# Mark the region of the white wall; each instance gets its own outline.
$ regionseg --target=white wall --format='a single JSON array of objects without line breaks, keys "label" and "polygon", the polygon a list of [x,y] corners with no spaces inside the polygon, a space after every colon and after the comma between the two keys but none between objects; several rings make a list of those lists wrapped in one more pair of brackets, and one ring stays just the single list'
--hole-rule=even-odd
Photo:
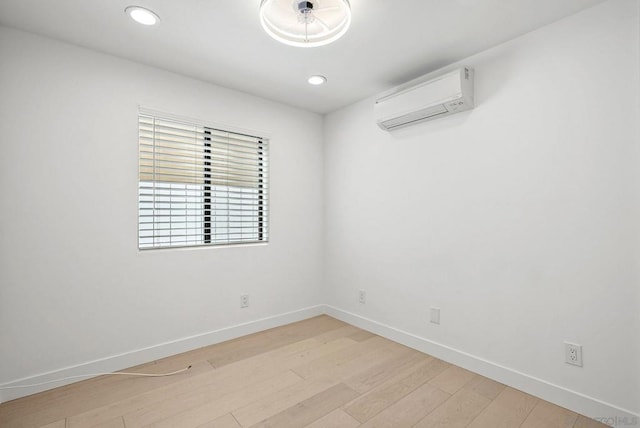
[{"label": "white wall", "polygon": [[[322,273],[322,197],[322,186],[322,117],[252,96],[55,41],[0,27],[0,219],[0,384],[86,362],[320,304]],[[137,247],[137,105],[271,134],[271,241],[268,245],[138,252]],[[249,292],[251,307],[240,310],[239,295]]]},{"label": "white wall", "polygon": [[[341,310],[463,352],[459,355],[484,360],[522,374],[640,414],[638,228],[639,54],[639,17],[637,0],[612,0],[463,61],[476,69],[476,110],[389,133],[379,130],[373,120],[373,97],[328,115],[325,124],[325,234],[326,280],[330,304]],[[564,364],[564,340],[580,343],[584,348],[584,368]],[[428,323],[429,306],[441,307],[442,324],[438,326]],[[367,305],[358,304],[358,288],[367,290]]]}]

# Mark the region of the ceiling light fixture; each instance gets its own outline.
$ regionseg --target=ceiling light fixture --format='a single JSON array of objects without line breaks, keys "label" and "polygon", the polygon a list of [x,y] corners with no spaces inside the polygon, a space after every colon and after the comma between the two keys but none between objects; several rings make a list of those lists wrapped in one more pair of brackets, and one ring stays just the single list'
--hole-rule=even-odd
[{"label": "ceiling light fixture", "polygon": [[157,24],[161,19],[152,11],[142,7],[136,6],[130,6],[125,9],[125,13],[126,13],[135,21],[139,23],[147,26],[151,26]]},{"label": "ceiling light fixture", "polygon": [[325,77],[321,75],[313,75],[308,78],[308,83],[315,86],[324,84],[327,80],[326,77]]},{"label": "ceiling light fixture", "polygon": [[338,39],[345,34],[351,24],[351,10],[349,0],[262,0],[260,6],[260,20],[265,31],[273,38],[288,45],[302,47],[314,47],[328,44]]}]

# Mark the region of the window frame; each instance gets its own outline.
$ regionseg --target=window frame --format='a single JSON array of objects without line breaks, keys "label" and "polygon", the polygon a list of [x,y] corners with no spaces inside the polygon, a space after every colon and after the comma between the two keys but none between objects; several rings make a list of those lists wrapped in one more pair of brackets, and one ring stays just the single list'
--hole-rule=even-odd
[{"label": "window frame", "polygon": [[[138,251],[145,252],[153,250],[186,249],[265,245],[269,244],[271,215],[270,210],[270,158],[269,153],[271,140],[268,133],[234,127],[186,117],[179,116],[139,107],[138,118]],[[212,239],[212,224],[216,223],[214,209],[216,202],[214,194],[216,185],[212,183],[211,154],[211,137],[203,137],[203,193],[202,200],[203,210],[202,233],[197,236],[202,236],[202,242],[194,243],[159,244],[155,242],[147,246],[141,246],[141,185],[144,181],[141,177],[141,117],[146,117],[204,129],[204,133],[211,135],[213,131],[231,134],[236,136],[252,138],[256,139],[256,153],[258,161],[256,171],[257,183],[256,188],[256,239],[248,240],[244,238],[229,238],[232,233],[228,231],[226,241]],[[240,187],[227,185],[227,193],[232,189],[246,190],[253,187]],[[157,183],[172,184],[160,181],[152,181],[154,196]],[[230,228],[231,216],[227,213],[226,228]],[[220,199],[221,203],[229,205],[229,197]],[[154,239],[156,229],[154,220]],[[154,137],[154,151],[156,142]]]}]

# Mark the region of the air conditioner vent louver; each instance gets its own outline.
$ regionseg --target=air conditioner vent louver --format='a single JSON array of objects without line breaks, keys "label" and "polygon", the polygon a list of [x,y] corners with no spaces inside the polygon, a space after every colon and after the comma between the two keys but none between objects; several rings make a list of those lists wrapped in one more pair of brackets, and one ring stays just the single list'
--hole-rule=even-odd
[{"label": "air conditioner vent louver", "polygon": [[406,115],[401,117],[392,119],[382,122],[385,129],[392,129],[403,126],[406,126],[415,122],[421,121],[433,118],[440,115],[448,113],[448,110],[442,105],[432,107],[425,109],[412,113]]},{"label": "air conditioner vent louver", "polygon": [[467,67],[435,77],[424,76],[400,86],[379,96],[374,107],[377,124],[384,130],[388,131],[421,122],[467,110],[473,108],[473,70]]}]

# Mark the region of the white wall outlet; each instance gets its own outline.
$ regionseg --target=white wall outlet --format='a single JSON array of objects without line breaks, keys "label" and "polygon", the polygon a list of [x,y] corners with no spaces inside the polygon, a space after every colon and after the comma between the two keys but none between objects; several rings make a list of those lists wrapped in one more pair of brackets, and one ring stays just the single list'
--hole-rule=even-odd
[{"label": "white wall outlet", "polygon": [[432,307],[430,309],[430,322],[434,324],[440,324],[440,308]]},{"label": "white wall outlet", "polygon": [[364,304],[366,303],[366,291],[361,289],[360,291],[359,289],[359,303]]},{"label": "white wall outlet", "polygon": [[582,345],[566,342],[564,342],[565,346],[565,362],[568,364],[574,365],[582,367],[583,366],[582,351]]},{"label": "white wall outlet", "polygon": [[249,295],[247,294],[242,294],[240,297],[240,307],[243,308],[247,308],[249,305]]}]

